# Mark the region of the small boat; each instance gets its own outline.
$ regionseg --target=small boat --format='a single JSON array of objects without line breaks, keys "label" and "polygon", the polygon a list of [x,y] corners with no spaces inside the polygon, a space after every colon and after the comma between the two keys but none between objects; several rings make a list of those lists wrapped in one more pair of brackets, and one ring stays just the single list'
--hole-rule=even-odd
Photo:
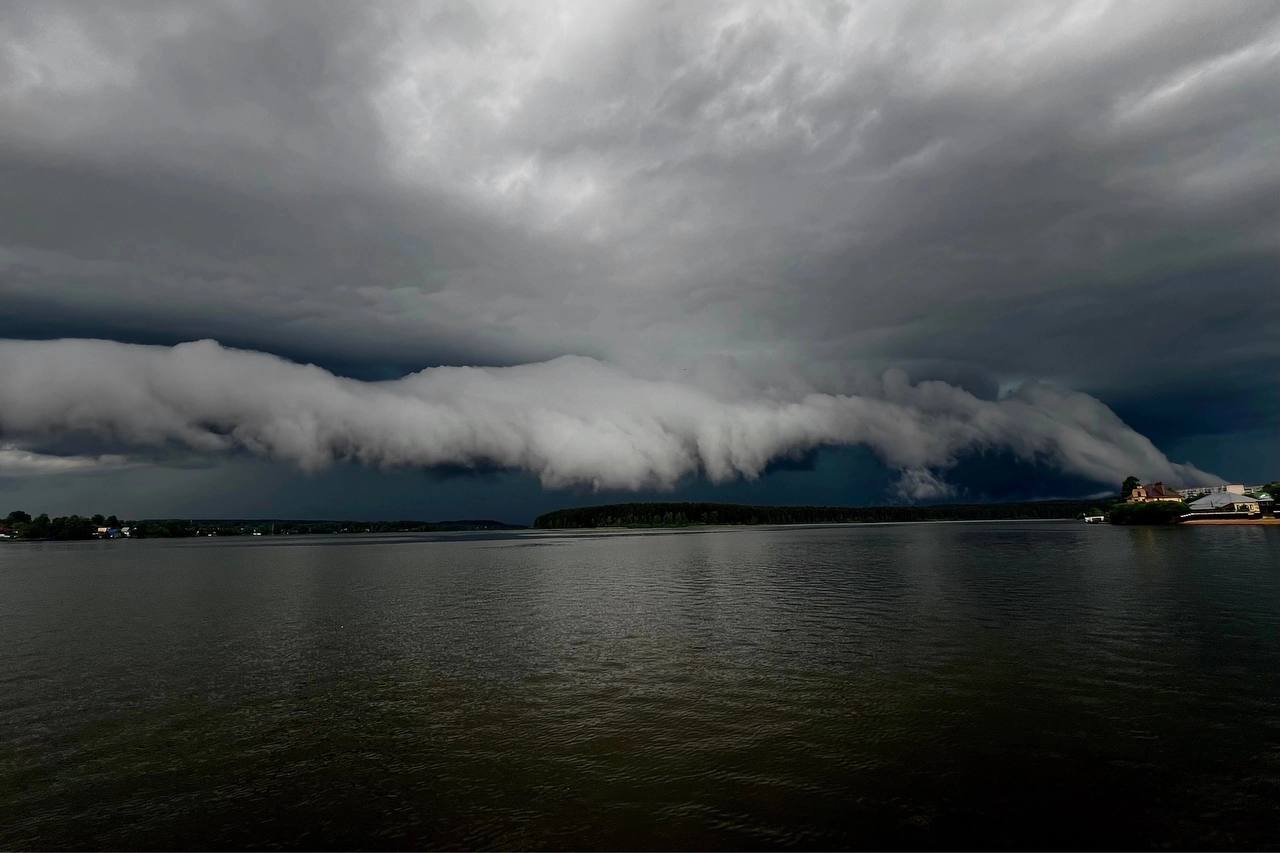
[{"label": "small boat", "polygon": [[1099,524],[1105,522],[1105,516],[1101,515],[1086,515],[1082,518],[1086,524]]}]

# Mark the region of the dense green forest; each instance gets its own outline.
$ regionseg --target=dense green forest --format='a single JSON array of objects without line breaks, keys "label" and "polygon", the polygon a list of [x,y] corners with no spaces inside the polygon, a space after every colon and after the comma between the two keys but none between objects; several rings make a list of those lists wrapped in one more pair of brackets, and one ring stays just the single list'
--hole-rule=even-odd
[{"label": "dense green forest", "polygon": [[672,527],[702,525],[728,525],[932,521],[955,520],[1042,519],[1072,518],[1100,512],[1098,501],[1057,500],[1016,503],[958,504],[922,506],[835,507],[793,506],[758,506],[712,503],[630,503],[557,510],[540,516],[534,521],[534,527],[544,529],[615,527]]}]

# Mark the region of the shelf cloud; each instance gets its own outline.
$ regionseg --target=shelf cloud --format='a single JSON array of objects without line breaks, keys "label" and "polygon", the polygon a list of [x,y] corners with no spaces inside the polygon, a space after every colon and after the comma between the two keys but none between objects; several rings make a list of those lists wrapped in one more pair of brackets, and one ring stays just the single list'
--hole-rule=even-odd
[{"label": "shelf cloud", "polygon": [[[0,5],[0,339],[8,339],[0,374],[46,371],[0,412],[0,442],[35,450],[40,428],[90,429],[141,445],[246,449],[311,467],[336,456],[381,464],[495,464],[534,472],[544,482],[626,487],[747,476],[805,446],[857,444],[873,448],[910,495],[946,494],[948,463],[967,448],[996,447],[1107,483],[1124,473],[1191,481],[1153,446],[1232,478],[1269,478],[1280,421],[1275,365],[1280,362],[1280,156],[1280,7],[1274,3],[922,2],[704,3],[280,2],[47,2]],[[94,374],[76,403],[67,364],[75,354],[138,363],[147,375],[186,370],[163,387]],[[199,373],[252,364],[237,391]],[[39,340],[52,341],[36,365],[11,363]],[[167,349],[113,349],[92,339]]]},{"label": "shelf cloud", "polygon": [[81,434],[135,451],[175,445],[206,453],[246,451],[316,470],[340,459],[387,467],[492,466],[530,471],[547,487],[583,485],[596,489],[674,488],[685,478],[702,475],[715,482],[757,477],[771,461],[823,446],[864,445],[902,475],[901,490],[906,497],[927,498],[946,494],[945,473],[961,454],[993,448],[1104,484],[1119,470],[1180,483],[1215,483],[1213,475],[1170,460],[1090,396],[1031,383],[997,400],[985,400],[940,381],[910,383],[900,370],[885,373],[876,396],[810,393],[788,399],[722,394],[696,385],[636,377],[605,363],[578,356],[503,368],[437,367],[391,381],[369,382],[337,377],[320,368],[200,340],[168,348],[101,341],[59,340],[37,342],[0,342],[0,359],[10,367],[0,378],[0,431],[32,439]]}]

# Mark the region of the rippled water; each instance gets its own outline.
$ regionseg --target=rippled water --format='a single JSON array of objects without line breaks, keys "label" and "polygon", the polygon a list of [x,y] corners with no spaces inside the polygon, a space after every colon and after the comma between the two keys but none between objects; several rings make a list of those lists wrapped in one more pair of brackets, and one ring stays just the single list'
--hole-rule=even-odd
[{"label": "rippled water", "polygon": [[592,533],[0,545],[0,848],[454,847],[1119,847],[1280,845],[1280,530],[1261,528],[1140,529],[1057,523],[984,523]]}]

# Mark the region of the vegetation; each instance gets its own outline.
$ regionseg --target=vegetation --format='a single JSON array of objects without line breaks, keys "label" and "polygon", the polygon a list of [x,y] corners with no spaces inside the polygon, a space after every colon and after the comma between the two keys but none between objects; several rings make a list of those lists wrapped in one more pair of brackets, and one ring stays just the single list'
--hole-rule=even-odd
[{"label": "vegetation", "polygon": [[1141,485],[1141,481],[1135,476],[1131,475],[1125,478],[1121,487],[1119,497],[1121,501],[1127,501],[1133,491]]},{"label": "vegetation", "polygon": [[1186,503],[1168,501],[1132,502],[1128,500],[1134,489],[1141,485],[1141,481],[1136,476],[1130,475],[1123,481],[1118,499],[1112,503],[1105,514],[1109,523],[1121,525],[1169,525],[1178,523],[1182,515],[1190,511]]},{"label": "vegetation", "polygon": [[145,538],[159,538],[205,536],[280,535],[324,535],[358,533],[393,533],[523,529],[518,525],[512,525],[497,521],[480,519],[433,522],[414,520],[383,521],[255,519],[251,520],[210,519],[200,520],[162,520],[140,522],[140,535]]},{"label": "vegetation", "polygon": [[106,521],[101,515],[88,518],[75,515],[51,518],[46,513],[33,517],[22,511],[13,511],[0,524],[12,538],[25,539],[77,540],[93,538],[97,528]]},{"label": "vegetation", "polygon": [[995,504],[957,504],[922,506],[841,507],[785,506],[758,506],[712,503],[630,503],[559,510],[539,516],[534,522],[534,527],[544,529],[616,527],[679,527],[701,525],[773,525],[819,523],[831,523],[1076,518],[1094,509],[1094,502],[1062,500]]},{"label": "vegetation", "polygon": [[1111,508],[1108,518],[1112,524],[1131,525],[1161,525],[1176,524],[1182,515],[1190,511],[1186,503],[1169,501],[1152,501],[1136,503],[1130,502],[1117,504]]},{"label": "vegetation", "polygon": [[413,520],[368,522],[360,521],[250,520],[211,519],[199,520],[159,519],[123,522],[115,516],[94,515],[90,517],[72,516],[50,518],[46,513],[35,517],[23,511],[13,511],[0,522],[0,532],[15,539],[32,540],[85,540],[95,538],[100,527],[116,529],[128,527],[131,538],[178,538],[204,536],[288,535],[332,534],[353,533],[426,532],[519,529],[518,526],[490,520],[464,520],[437,522],[426,522]]}]

